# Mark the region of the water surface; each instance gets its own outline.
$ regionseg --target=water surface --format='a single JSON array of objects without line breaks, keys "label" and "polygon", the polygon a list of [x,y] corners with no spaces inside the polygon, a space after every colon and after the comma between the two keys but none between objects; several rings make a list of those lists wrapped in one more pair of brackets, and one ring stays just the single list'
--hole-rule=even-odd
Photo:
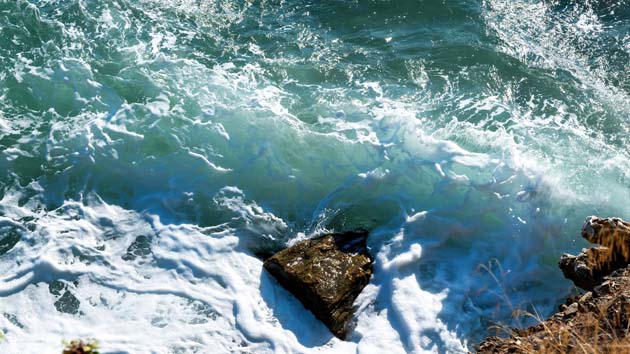
[{"label": "water surface", "polygon": [[[626,1],[451,0],[391,1],[0,0],[0,310],[1,348],[4,353],[49,352],[64,339],[97,337],[106,353],[376,353],[466,352],[488,334],[491,325],[523,326],[535,320],[513,314],[520,309],[545,318],[573,288],[556,267],[560,255],[586,246],[578,231],[586,215],[630,217],[630,3]],[[327,232],[359,229],[371,230],[369,247],[376,260],[374,278],[356,302],[355,329],[346,343],[340,341],[263,271],[257,254],[275,251],[297,240]]]}]

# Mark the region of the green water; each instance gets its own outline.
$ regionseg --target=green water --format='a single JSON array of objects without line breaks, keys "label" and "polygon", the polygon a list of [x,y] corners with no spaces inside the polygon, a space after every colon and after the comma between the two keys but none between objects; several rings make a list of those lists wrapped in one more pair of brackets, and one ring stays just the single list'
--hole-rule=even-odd
[{"label": "green water", "polygon": [[[572,286],[560,276],[555,263],[562,252],[575,252],[586,245],[577,234],[586,215],[630,217],[630,4],[627,0],[605,1],[466,0],[378,1],[0,0],[0,271],[14,275],[0,291],[9,305],[4,311],[17,318],[52,301],[49,293],[34,293],[40,284],[60,280],[137,295],[161,282],[172,288],[191,286],[178,295],[211,306],[222,307],[191,289],[206,278],[187,261],[230,260],[279,249],[297,236],[361,228],[372,230],[371,251],[377,258],[372,305],[360,309],[354,351],[371,342],[371,333],[395,333],[386,346],[408,352],[460,352],[486,335],[489,323],[524,324],[510,317],[514,307],[550,313]],[[280,315],[269,333],[294,333],[298,344],[282,344],[272,335],[248,336],[237,311],[226,305],[215,312],[229,319],[229,333],[255,352],[298,352],[320,347],[329,341],[323,331],[303,338],[296,324]],[[416,278],[414,296],[439,299],[424,320],[409,317],[410,307],[397,297],[397,280]],[[212,238],[237,237],[233,255],[186,253],[191,232]],[[175,272],[171,280],[150,280],[134,291],[116,281],[132,274],[163,274]],[[6,322],[7,346],[46,331],[39,327],[14,328]],[[147,346],[159,332],[149,319],[138,323],[140,342]],[[398,268],[388,265],[418,244],[423,253]],[[197,342],[231,352],[228,345],[202,331]],[[194,344],[167,349],[157,341],[152,352],[193,352]],[[96,315],[85,308],[90,301],[79,297],[82,308],[74,319],[92,320]],[[503,275],[498,283],[479,265],[500,265]],[[246,281],[248,291],[258,297],[266,284]],[[132,320],[105,306],[108,319],[125,322]],[[362,325],[375,314],[383,314],[383,327]],[[173,330],[169,341],[185,341],[185,326]],[[163,232],[173,232],[178,242],[167,242]],[[237,284],[220,274],[225,288]],[[112,334],[112,347],[125,341]],[[13,284],[26,274],[34,274],[19,285]],[[164,300],[177,313],[175,302]]]}]

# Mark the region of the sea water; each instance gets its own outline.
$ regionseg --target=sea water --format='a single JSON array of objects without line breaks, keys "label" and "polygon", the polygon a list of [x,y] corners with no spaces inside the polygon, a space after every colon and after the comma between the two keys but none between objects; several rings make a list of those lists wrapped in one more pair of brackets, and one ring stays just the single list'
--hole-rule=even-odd
[{"label": "sea water", "polygon": [[[60,353],[62,340],[97,338],[104,353],[456,353],[470,351],[482,338],[510,326],[526,326],[553,313],[573,287],[556,266],[560,255],[587,246],[578,233],[586,215],[630,217],[630,2],[626,0],[319,0],[0,0],[0,324],[2,353]],[[369,249],[375,260],[373,278],[355,303],[356,311],[348,341],[338,340],[263,270],[261,257],[300,240],[331,231],[370,230]]]}]

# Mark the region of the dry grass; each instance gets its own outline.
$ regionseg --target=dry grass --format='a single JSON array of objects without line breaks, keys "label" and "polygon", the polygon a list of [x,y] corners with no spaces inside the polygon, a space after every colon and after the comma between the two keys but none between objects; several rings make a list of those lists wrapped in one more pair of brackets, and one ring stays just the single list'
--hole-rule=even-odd
[{"label": "dry grass", "polygon": [[[549,319],[544,321],[538,314],[515,310],[517,316],[534,318],[538,324],[525,330],[515,330],[500,326],[494,327],[508,334],[508,338],[490,337],[477,347],[478,353],[557,353],[604,354],[613,353],[630,354],[630,268],[626,268],[630,261],[630,223],[617,218],[607,218],[589,217],[582,229],[582,236],[589,241],[601,245],[587,250],[577,257],[570,256],[565,259],[572,259],[589,269],[591,275],[587,280],[597,279],[595,284],[583,282],[590,289],[599,284],[592,292],[588,292],[577,299],[569,300],[561,310]],[[495,276],[490,265],[482,266],[500,286],[499,277]],[[574,281],[578,284],[583,273],[576,273]],[[616,270],[609,278],[604,281],[604,277]],[[505,296],[505,289],[501,286],[501,290]]]},{"label": "dry grass", "polygon": [[546,321],[537,314],[517,310],[517,316],[533,317],[539,324],[524,330],[511,329],[500,326],[494,327],[507,334],[508,338],[490,337],[478,347],[478,353],[574,353],[587,354],[630,353],[630,270],[627,269],[621,274],[607,281],[598,290],[597,294],[590,292],[575,300],[570,302],[569,306],[563,306],[562,310]]}]

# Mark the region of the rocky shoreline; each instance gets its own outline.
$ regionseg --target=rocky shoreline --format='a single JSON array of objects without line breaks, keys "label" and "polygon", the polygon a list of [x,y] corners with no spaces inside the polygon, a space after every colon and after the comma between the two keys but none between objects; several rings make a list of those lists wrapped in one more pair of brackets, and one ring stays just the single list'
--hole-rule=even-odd
[{"label": "rocky shoreline", "polygon": [[[561,257],[559,266],[565,276],[586,292],[570,297],[551,318],[527,329],[506,329],[507,337],[489,337],[476,347],[478,353],[630,353],[630,251],[630,223],[617,218],[590,217],[586,220],[581,233],[584,238],[598,246],[584,250],[576,256],[566,254]],[[273,276],[340,339],[345,339],[353,311],[353,302],[369,281],[372,271],[372,260],[366,246],[367,232],[331,234],[300,242],[271,256],[265,261],[264,266]]]},{"label": "rocky shoreline", "polygon": [[572,280],[575,285],[587,291],[578,296],[572,296],[560,307],[560,311],[537,325],[523,330],[511,329],[508,338],[489,337],[476,347],[478,353],[630,353],[630,262],[630,223],[617,218],[609,218],[589,217],[582,229],[582,236],[590,242],[600,245],[583,251],[578,256],[562,255],[559,265],[565,277]]}]

